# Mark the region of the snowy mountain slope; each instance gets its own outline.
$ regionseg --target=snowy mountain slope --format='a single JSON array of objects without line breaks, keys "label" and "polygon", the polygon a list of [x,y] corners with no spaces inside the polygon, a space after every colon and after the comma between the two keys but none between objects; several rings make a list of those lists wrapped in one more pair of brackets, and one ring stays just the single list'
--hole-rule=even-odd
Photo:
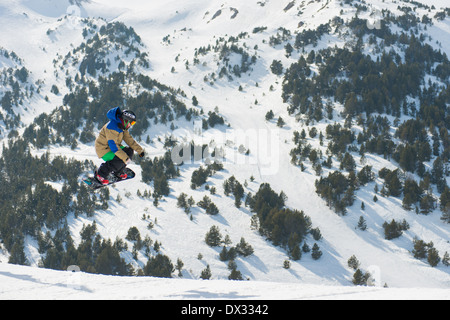
[{"label": "snowy mountain slope", "polygon": [[[48,5],[40,6],[35,0],[22,3],[18,1],[6,1],[1,4],[2,22],[2,44],[7,48],[13,48],[14,52],[22,59],[35,80],[39,80],[41,84],[41,91],[39,97],[35,97],[34,101],[25,105],[29,112],[23,114],[21,120],[26,124],[32,122],[35,117],[43,112],[51,112],[57,105],[61,105],[63,94],[68,92],[62,91],[58,97],[50,92],[53,84],[63,83],[64,79],[55,78],[53,60],[57,58],[58,54],[66,54],[71,46],[79,44],[83,38],[80,32],[80,18],[63,14],[71,4],[67,1],[68,7],[62,2],[41,1]],[[31,8],[47,8],[44,12],[50,12],[49,16],[43,16]],[[57,86],[64,88],[63,84]],[[48,101],[44,99],[47,95]]]},{"label": "snowy mountain slope", "polygon": [[[264,114],[271,108],[277,108],[281,114],[284,112],[285,108],[280,100],[279,94],[279,90],[271,94],[268,89],[269,84],[276,84],[279,80],[274,77],[257,68],[262,66],[257,66],[252,73],[251,79],[243,80],[245,91],[243,94],[227,94],[224,92],[235,91],[237,87],[229,88],[230,85],[223,81],[216,86],[209,87],[206,84],[197,89],[194,85],[192,89],[192,95],[196,95],[199,99],[202,106],[206,109],[218,106],[220,111],[230,123],[232,128],[251,128],[257,131],[271,128],[259,114]],[[289,166],[280,165],[278,168],[275,164],[277,172],[260,178],[265,181],[270,181],[271,185],[276,185],[275,190],[283,190],[288,194],[289,204],[291,207],[303,209],[312,216],[313,223],[317,223],[321,230],[328,229],[324,234],[337,237],[330,241],[331,244],[340,243],[344,251],[339,258],[344,265],[346,259],[353,254],[354,248],[366,248],[369,244],[368,250],[358,250],[357,256],[364,255],[363,261],[367,260],[371,261],[369,264],[379,265],[379,257],[384,255],[386,249],[379,248],[377,244],[373,245],[365,239],[358,243],[362,239],[353,231],[356,224],[355,217],[352,222],[346,222],[347,225],[343,225],[341,218],[335,216],[328,208],[323,205],[317,210],[318,202],[310,202],[304,200],[315,198],[313,180],[305,181],[307,185],[299,185],[297,181],[304,181],[303,177],[299,175],[298,171]],[[185,44],[182,40],[187,37],[190,44],[194,46],[196,41],[201,45],[207,45],[203,39],[194,37],[196,30],[204,28],[210,30],[209,25],[213,23],[223,23],[223,26],[218,26],[218,29],[226,25],[225,32],[229,35],[236,34],[243,31],[250,31],[251,27],[247,27],[244,22],[244,27],[240,24],[236,23],[225,16],[220,15],[217,19],[223,19],[220,21],[215,19],[204,21],[204,19],[197,18],[197,23],[191,22],[192,11],[185,14],[186,18],[181,22],[177,21],[173,25],[182,28],[186,27],[188,35],[183,34],[179,36],[180,40],[175,37],[168,46],[167,54],[158,54],[157,57],[167,57],[168,62],[160,64],[163,66],[172,65],[169,59],[171,53],[173,58],[179,52],[183,58],[185,51]],[[279,12],[281,17],[280,20],[276,19],[271,19],[271,21],[264,21],[257,20],[259,24],[253,23],[252,27],[268,25],[272,30],[277,29],[280,25],[287,26],[282,19],[290,20],[290,27],[293,25],[292,18],[293,14],[286,13],[282,10],[284,7],[282,3],[276,3],[271,2],[271,7],[263,7],[257,9]],[[268,161],[268,163],[288,163],[288,147],[284,150],[285,144],[282,143],[271,150],[266,149],[253,151],[262,156],[273,156],[273,161]],[[383,198],[380,204],[373,209],[378,215],[376,225],[380,226],[383,222],[388,220],[392,217],[398,218],[398,215],[394,215],[389,208],[391,199],[385,202]],[[177,72],[171,76],[167,69],[161,71],[164,78],[162,81],[169,83],[176,83],[182,81],[179,86],[187,91],[191,88],[186,87],[187,80]],[[399,265],[395,264],[400,274],[407,274],[411,273],[411,277],[406,277],[409,279],[416,278],[417,275],[421,275],[423,271],[411,271],[410,264],[412,260],[407,259],[405,262],[401,261]],[[181,62],[180,62],[175,69],[186,76],[191,78],[192,83],[198,83],[202,76],[197,73],[202,67],[196,68],[195,71],[180,71],[184,69]],[[246,5],[242,4],[238,9],[240,13],[235,19],[246,17],[249,13],[251,4]],[[271,60],[271,53],[275,56],[280,57],[279,53],[266,46],[263,51],[268,57],[264,59],[267,65]],[[157,27],[153,28],[135,26],[143,34],[148,34],[152,36],[158,31]],[[445,240],[449,238],[448,233],[445,231],[438,234],[434,241],[441,243],[446,247]],[[267,78],[260,80],[264,84],[255,89],[253,86],[254,77],[261,73]],[[324,5],[314,4],[306,8],[312,12],[304,14],[306,16],[312,15],[313,12],[317,12]],[[314,22],[317,25],[329,19],[329,13],[324,13],[322,17],[315,17]],[[291,137],[289,133],[281,132],[280,141],[290,141]],[[397,255],[398,251],[406,253],[405,248],[399,248],[393,245],[392,252],[393,257]],[[217,90],[219,90],[226,99],[221,105],[217,101]],[[386,269],[393,265],[392,260],[386,259],[383,263],[382,269]],[[252,150],[258,141],[248,141],[247,144]],[[257,106],[252,106],[255,99],[265,101]],[[255,40],[253,38],[245,41],[261,44],[261,39]],[[378,241],[382,241],[389,245],[388,241],[380,239],[380,235],[375,235]],[[236,174],[237,178],[246,179],[244,174]],[[295,122],[289,124],[292,129],[298,126]],[[215,12],[213,8],[207,7],[207,12]],[[286,189],[285,185],[297,187],[294,189]],[[236,173],[239,168],[232,168],[230,172]],[[159,19],[165,19],[164,10],[162,16],[158,15]],[[207,69],[214,61],[207,61]],[[439,223],[437,216],[432,223]],[[154,26],[165,25],[162,21]],[[340,226],[342,230],[336,231],[336,226]],[[149,46],[150,53],[152,50],[152,42]],[[379,169],[386,164],[380,163]],[[248,47],[252,48],[254,44],[248,44]],[[442,283],[439,278],[435,283]],[[335,6],[329,10],[336,10]],[[418,229],[422,229],[419,223]],[[234,26],[237,29],[233,32]],[[155,65],[155,72],[158,68]],[[392,258],[398,262],[397,258]],[[436,277],[440,277],[437,272]],[[156,48],[153,50],[162,50]],[[124,17],[126,22],[127,16]],[[412,275],[417,272],[416,276]],[[189,32],[192,27],[191,34]],[[213,29],[215,33],[217,29]],[[282,117],[286,119],[289,117]]]},{"label": "snowy mountain slope", "polygon": [[[217,259],[221,248],[210,248],[204,242],[205,234],[212,225],[218,225],[223,235],[229,235],[234,246],[242,237],[254,247],[255,253],[249,257],[236,259],[238,267],[246,279],[324,285],[351,285],[352,270],[347,267],[347,258],[356,254],[364,270],[379,270],[382,284],[386,283],[391,287],[450,288],[449,269],[441,264],[433,269],[426,262],[412,258],[412,240],[415,236],[433,242],[441,254],[450,251],[448,225],[441,223],[439,209],[425,217],[403,210],[399,198],[381,198],[373,204],[373,184],[358,190],[356,203],[345,217],[338,216],[316,195],[314,183],[316,177],[311,169],[303,174],[300,169],[291,165],[289,153],[293,146],[292,133],[303,126],[287,113],[287,104],[282,102],[281,93],[283,79],[269,72],[273,59],[281,60],[285,68],[298,60],[300,53],[296,52],[288,59],[282,46],[269,46],[269,38],[276,35],[280,27],[295,31],[315,28],[339,13],[341,8],[339,1],[299,2],[289,9],[289,1],[209,1],[197,0],[188,2],[172,1],[136,1],[126,4],[122,1],[94,1],[84,4],[79,14],[63,17],[67,11],[61,3],[43,1],[39,6],[29,1],[16,1],[2,4],[5,26],[2,46],[18,53],[32,73],[45,83],[41,99],[29,105],[34,111],[24,122],[31,121],[39,112],[48,112],[61,104],[66,88],[59,97],[49,93],[53,83],[64,89],[64,76],[55,77],[53,60],[78,47],[82,40],[83,16],[102,17],[109,21],[120,21],[134,28],[145,45],[149,55],[150,69],[145,72],[152,78],[186,92],[185,102],[195,95],[205,112],[217,110],[231,126],[194,132],[192,124],[180,120],[173,134],[184,140],[210,144],[213,140],[223,146],[226,154],[225,169],[208,178],[208,185],[216,187],[216,195],[209,195],[221,212],[218,216],[208,216],[198,207],[193,208],[192,218],[177,207],[177,196],[183,191],[194,198],[196,203],[209,193],[204,186],[196,190],[190,190],[190,176],[201,165],[197,163],[181,166],[181,177],[170,182],[171,195],[161,201],[156,209],[148,199],[137,196],[137,192],[151,188],[141,181],[140,167],[134,164],[130,167],[138,173],[137,180],[112,187],[108,210],[97,211],[93,217],[71,216],[68,222],[75,243],[81,243],[79,233],[83,226],[96,221],[98,232],[106,239],[125,238],[130,227],[136,226],[142,234],[162,243],[161,251],[175,262],[179,257],[184,261],[183,278],[197,279],[206,265],[210,265],[214,279],[226,279],[229,273],[226,263]],[[286,251],[273,245],[249,227],[252,214],[248,208],[235,209],[232,197],[225,197],[222,183],[232,175],[242,182],[247,181],[246,192],[256,193],[261,183],[268,182],[276,192],[284,191],[288,198],[287,206],[304,211],[311,218],[313,227],[319,227],[324,238],[318,242],[324,254],[319,261],[314,261],[308,253],[286,270],[281,267],[287,257]],[[221,38],[236,37],[243,31],[249,34],[237,42],[258,58],[248,72],[231,80],[217,78],[222,65],[217,52],[199,56],[199,65],[193,65],[196,49],[216,44]],[[53,146],[48,149],[51,156],[64,155],[82,160],[88,159],[100,164],[93,153],[92,143],[74,149]],[[151,127],[142,137],[151,136],[152,143],[141,142],[153,157],[163,153],[162,143],[156,139],[172,133],[163,124]],[[390,241],[384,239],[382,224],[393,219],[407,219],[411,227],[401,238]],[[441,43],[441,51],[450,52],[450,42],[439,36],[442,31],[448,31],[448,18],[428,28],[427,32]],[[31,265],[38,266],[40,258],[35,240],[28,236],[26,252]],[[346,42],[335,34],[320,39],[319,47],[344,46]],[[368,161],[377,171],[384,167],[396,168],[392,163],[380,157],[368,155]],[[270,109],[287,124],[281,129],[263,117]],[[142,268],[147,260],[141,251],[136,262],[128,251],[124,256],[136,268]],[[368,230],[364,232],[355,229],[359,216],[367,216]],[[396,3],[376,1],[377,7],[397,11]],[[249,156],[244,156],[238,151],[240,144],[251,151]],[[350,19],[354,13],[346,6],[343,17]],[[367,205],[364,214],[359,208],[361,200]],[[309,235],[305,241],[311,246],[316,241]],[[257,27],[268,27],[262,32],[252,33]],[[323,132],[328,123],[316,124]],[[230,56],[230,63],[238,63],[236,56]],[[42,154],[47,150],[34,150],[34,154]],[[178,285],[192,287],[190,281]],[[282,298],[302,298],[285,294]],[[5,36],[14,32],[22,36]],[[50,103],[44,100],[45,95],[50,96]],[[317,286],[318,291],[331,289]],[[150,222],[155,226],[151,229],[146,228]],[[8,260],[6,252],[2,261]]]},{"label": "snowy mountain slope", "polygon": [[[448,300],[450,296],[450,290],[444,289],[410,288],[405,289],[361,287],[322,286],[295,283],[257,282],[216,280],[206,281],[171,279],[120,277],[96,275],[77,272],[58,271],[0,264],[0,277],[2,285],[0,289],[0,299],[49,300],[95,300],[99,299],[106,300],[128,299],[139,300],[231,300],[373,300],[396,300],[400,299],[415,300]],[[179,310],[168,310],[165,312],[181,313],[181,306]],[[269,314],[274,314],[274,310],[269,309]]]}]

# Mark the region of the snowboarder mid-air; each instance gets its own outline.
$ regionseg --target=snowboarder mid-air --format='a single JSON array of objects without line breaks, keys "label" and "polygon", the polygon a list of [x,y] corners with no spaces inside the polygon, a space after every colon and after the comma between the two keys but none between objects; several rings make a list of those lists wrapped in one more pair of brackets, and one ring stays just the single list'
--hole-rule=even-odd
[{"label": "snowboarder mid-air", "polygon": [[[110,121],[103,126],[95,142],[95,148],[97,155],[105,161],[95,173],[95,178],[103,185],[108,185],[111,179],[111,175],[113,175],[121,180],[127,179],[127,174],[123,171],[131,161],[135,150],[140,157],[144,157],[145,153],[143,148],[133,139],[128,130],[136,123],[136,116],[133,111],[127,110],[121,111],[119,107],[115,107],[107,112],[107,116]],[[124,140],[128,147],[120,145]]]}]

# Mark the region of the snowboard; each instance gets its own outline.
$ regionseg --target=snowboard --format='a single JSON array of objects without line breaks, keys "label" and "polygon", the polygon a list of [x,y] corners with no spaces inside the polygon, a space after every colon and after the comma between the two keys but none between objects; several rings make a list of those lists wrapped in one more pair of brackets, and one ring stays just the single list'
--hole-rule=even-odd
[{"label": "snowboard", "polygon": [[127,178],[126,179],[122,179],[112,174],[110,175],[109,184],[103,185],[105,184],[100,183],[94,176],[88,176],[83,178],[82,181],[92,188],[92,189],[96,190],[100,188],[108,186],[115,183],[132,179],[135,177],[135,172],[128,168],[126,168],[122,171],[127,174]]}]

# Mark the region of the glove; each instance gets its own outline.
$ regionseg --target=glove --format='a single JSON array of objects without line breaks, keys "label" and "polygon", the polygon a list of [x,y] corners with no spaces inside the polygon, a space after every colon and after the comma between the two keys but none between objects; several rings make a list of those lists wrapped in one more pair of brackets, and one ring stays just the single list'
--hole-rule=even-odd
[{"label": "glove", "polygon": [[142,151],[139,155],[140,158],[143,158],[145,155],[145,151]]}]

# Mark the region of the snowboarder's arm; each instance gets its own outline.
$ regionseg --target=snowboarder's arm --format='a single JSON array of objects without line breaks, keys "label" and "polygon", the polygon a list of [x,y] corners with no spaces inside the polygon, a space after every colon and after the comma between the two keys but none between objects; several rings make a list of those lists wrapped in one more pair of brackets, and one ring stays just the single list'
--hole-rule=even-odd
[{"label": "snowboarder's arm", "polygon": [[136,142],[128,131],[124,131],[124,140],[127,144],[130,147],[140,155],[141,154],[144,152],[144,149]]}]

